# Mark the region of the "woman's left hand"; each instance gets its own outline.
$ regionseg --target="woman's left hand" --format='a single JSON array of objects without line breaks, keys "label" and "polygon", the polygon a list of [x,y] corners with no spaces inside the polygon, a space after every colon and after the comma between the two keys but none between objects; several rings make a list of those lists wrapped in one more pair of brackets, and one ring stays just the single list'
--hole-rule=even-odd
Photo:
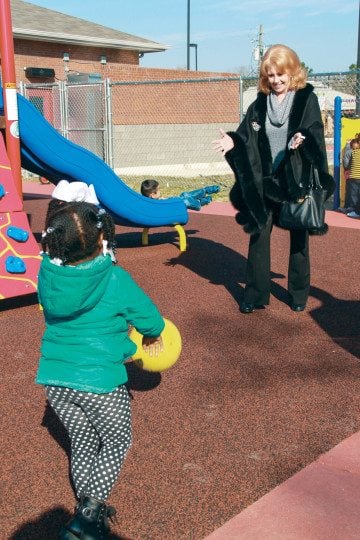
[{"label": "woman's left hand", "polygon": [[213,147],[216,151],[221,153],[224,155],[235,146],[232,138],[222,129],[220,129],[220,132],[221,138],[217,140],[213,141]]},{"label": "woman's left hand", "polygon": [[294,150],[295,149],[299,148],[302,144],[305,138],[300,132],[297,132],[292,138],[289,144],[289,148]]}]

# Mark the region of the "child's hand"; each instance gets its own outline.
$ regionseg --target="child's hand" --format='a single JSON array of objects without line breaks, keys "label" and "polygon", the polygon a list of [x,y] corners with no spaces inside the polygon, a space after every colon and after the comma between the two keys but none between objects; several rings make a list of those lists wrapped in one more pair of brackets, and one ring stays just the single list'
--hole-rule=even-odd
[{"label": "child's hand", "polygon": [[154,356],[157,357],[162,351],[163,353],[163,344],[162,337],[160,336],[155,338],[153,337],[149,337],[143,336],[142,341],[142,346],[145,351],[150,357]]}]

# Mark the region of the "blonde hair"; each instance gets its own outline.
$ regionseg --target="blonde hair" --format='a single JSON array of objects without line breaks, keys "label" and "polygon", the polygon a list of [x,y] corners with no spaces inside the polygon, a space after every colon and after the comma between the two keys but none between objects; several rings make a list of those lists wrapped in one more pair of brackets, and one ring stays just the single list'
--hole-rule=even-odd
[{"label": "blonde hair", "polygon": [[260,74],[258,86],[259,90],[260,91],[266,94],[270,93],[271,89],[268,78],[268,71],[270,67],[275,67],[277,71],[282,74],[285,73],[289,75],[290,79],[289,90],[295,90],[303,88],[306,86],[307,73],[301,64],[298,55],[290,48],[284,45],[277,44],[270,47],[266,52],[262,60],[260,68]]}]

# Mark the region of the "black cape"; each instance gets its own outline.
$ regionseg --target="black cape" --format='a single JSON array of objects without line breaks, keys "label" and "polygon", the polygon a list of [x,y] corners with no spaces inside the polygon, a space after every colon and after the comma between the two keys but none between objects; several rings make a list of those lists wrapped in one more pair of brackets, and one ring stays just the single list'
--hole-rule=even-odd
[{"label": "black cape", "polygon": [[[226,158],[235,175],[235,183],[230,192],[230,200],[235,208],[239,211],[236,217],[237,222],[243,226],[245,232],[252,234],[259,232],[266,224],[270,210],[274,213],[274,222],[277,223],[277,215],[281,202],[288,200],[295,200],[305,194],[311,162],[318,170],[321,183],[326,190],[328,198],[333,192],[335,187],[334,179],[328,172],[328,168],[323,125],[318,99],[314,93],[312,85],[307,84],[305,88],[296,91],[289,119],[287,143],[297,131],[306,136],[300,148],[296,150],[287,149],[281,162],[274,173],[269,141],[265,131],[267,96],[263,93],[259,93],[256,100],[249,107],[245,117],[236,132],[228,132],[234,142],[234,148],[226,154]],[[327,228],[319,234],[326,232]]]}]

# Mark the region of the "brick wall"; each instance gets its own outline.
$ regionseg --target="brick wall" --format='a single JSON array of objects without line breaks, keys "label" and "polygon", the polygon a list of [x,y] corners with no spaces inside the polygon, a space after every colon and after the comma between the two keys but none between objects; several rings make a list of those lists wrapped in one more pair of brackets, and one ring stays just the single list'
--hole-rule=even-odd
[{"label": "brick wall", "polygon": [[[15,62],[17,82],[52,82],[47,79],[28,79],[23,68],[30,67],[53,68],[55,71],[55,79],[62,80],[66,79],[65,67],[71,72],[99,73],[105,78],[109,77],[113,79],[113,75],[119,65],[124,64],[132,66],[138,66],[139,60],[137,51],[132,51],[112,49],[106,49],[98,47],[88,47],[18,39],[14,39]],[[63,53],[68,53],[70,58],[69,62],[63,62]],[[106,56],[107,64],[103,65],[99,62],[102,55]]]},{"label": "brick wall", "polygon": [[[239,86],[237,80],[219,83],[201,82],[182,84],[145,84],[118,86],[113,88],[113,123],[122,125],[206,123],[211,122],[237,122],[239,114]],[[139,61],[137,52],[131,51],[79,46],[15,39],[14,47],[17,82],[38,83],[66,79],[67,72],[96,73],[115,82],[182,81],[192,79],[207,79],[237,76],[230,73],[192,71],[173,69],[143,68],[138,65]],[[26,67],[54,68],[56,79],[28,78],[25,72]],[[103,66],[99,60],[102,55],[106,55],[107,63]],[[66,51],[69,55],[69,62],[63,62],[63,55]]]},{"label": "brick wall", "polygon": [[[113,86],[112,90],[113,100],[113,124],[141,125],[146,124],[194,124],[224,122],[237,122],[239,118],[239,86],[237,80],[205,81],[199,82],[180,82],[157,84],[146,84]],[[187,73],[177,71],[171,74],[168,69],[164,75],[172,80],[182,80],[188,77]],[[197,74],[198,78],[209,76],[209,73]]]}]

